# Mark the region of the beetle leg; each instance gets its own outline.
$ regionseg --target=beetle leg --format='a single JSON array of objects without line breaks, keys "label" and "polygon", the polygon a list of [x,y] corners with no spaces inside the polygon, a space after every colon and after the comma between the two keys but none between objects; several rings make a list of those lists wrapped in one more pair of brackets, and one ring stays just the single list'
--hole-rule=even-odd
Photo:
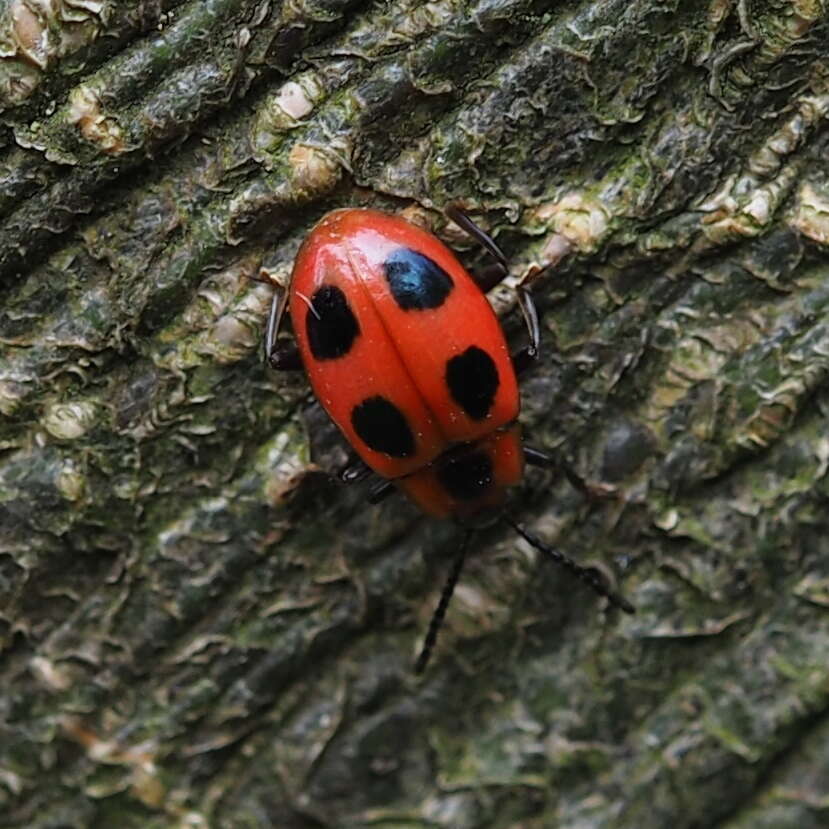
[{"label": "beetle leg", "polygon": [[516,288],[518,301],[527,328],[529,344],[517,352],[512,357],[513,365],[518,376],[532,365],[538,358],[540,350],[540,325],[537,310],[530,291],[521,285]]},{"label": "beetle leg", "polygon": [[523,450],[526,463],[531,466],[557,470],[563,473],[572,487],[589,499],[606,498],[615,494],[615,490],[601,484],[592,484],[585,480],[565,458],[559,454],[546,451],[530,446],[524,446]]},{"label": "beetle leg", "polygon": [[445,215],[472,238],[485,248],[497,262],[486,269],[479,275],[472,274],[473,279],[483,292],[487,292],[501,282],[508,272],[508,266],[507,259],[494,240],[488,234],[475,224],[471,218],[456,204],[449,204],[445,210]]},{"label": "beetle leg", "polygon": [[587,483],[576,471],[569,462],[558,453],[546,451],[530,446],[523,446],[525,460],[528,465],[561,471],[574,488],[586,495],[590,495],[590,487]]},{"label": "beetle leg", "polygon": [[395,488],[394,484],[389,480],[383,480],[379,481],[370,488],[367,498],[368,504],[377,504],[383,501],[394,492]]},{"label": "beetle leg", "polygon": [[370,475],[373,471],[353,452],[349,454],[349,461],[339,470],[338,475],[339,479],[345,483],[353,483],[361,481]]},{"label": "beetle leg", "polygon": [[[497,262],[478,275],[473,275],[473,279],[483,292],[487,292],[498,284],[508,273],[507,259],[494,240],[484,231],[475,224],[472,220],[458,205],[451,204],[445,209],[445,214],[471,237],[477,241],[492,255]],[[517,288],[517,297],[528,332],[529,344],[513,356],[513,363],[517,374],[521,374],[539,357],[540,329],[537,311],[529,290],[522,285]]]},{"label": "beetle leg", "polygon": [[278,370],[295,371],[303,368],[299,351],[294,343],[279,343],[278,338],[279,332],[288,302],[288,292],[275,289],[265,334],[265,350],[267,358],[272,368]]},{"label": "beetle leg", "polygon": [[551,468],[558,467],[560,463],[559,459],[549,452],[535,447],[525,445],[523,448],[526,464],[543,468]]},{"label": "beetle leg", "polygon": [[276,345],[268,356],[269,363],[273,369],[283,371],[302,371],[304,367],[298,350],[295,345],[288,343],[282,345]]}]

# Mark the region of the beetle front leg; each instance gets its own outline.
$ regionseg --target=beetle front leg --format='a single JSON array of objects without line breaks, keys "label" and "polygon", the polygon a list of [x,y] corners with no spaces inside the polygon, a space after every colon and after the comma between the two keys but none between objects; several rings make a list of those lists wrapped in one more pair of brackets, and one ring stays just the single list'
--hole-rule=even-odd
[{"label": "beetle front leg", "polygon": [[479,244],[497,261],[479,274],[471,274],[473,279],[481,290],[486,293],[500,283],[508,273],[508,263],[506,257],[492,237],[480,228],[458,205],[449,204],[444,211],[446,216],[469,236]]},{"label": "beetle front leg", "polygon": [[[450,204],[445,210],[446,216],[489,252],[496,262],[479,275],[471,275],[483,292],[487,292],[500,283],[508,273],[508,265],[506,257],[495,241],[472,220],[458,205]],[[516,373],[520,374],[536,361],[539,355],[540,337],[540,328],[537,310],[529,289],[520,284],[517,289],[517,297],[528,332],[529,343],[512,357]]]}]

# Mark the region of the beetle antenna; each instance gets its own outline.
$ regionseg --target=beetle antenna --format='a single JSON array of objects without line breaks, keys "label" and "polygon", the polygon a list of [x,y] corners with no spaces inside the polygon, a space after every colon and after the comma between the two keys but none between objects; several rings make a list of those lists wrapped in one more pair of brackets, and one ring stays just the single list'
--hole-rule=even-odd
[{"label": "beetle antenna", "polygon": [[504,515],[504,519],[513,529],[533,547],[544,554],[555,563],[565,568],[600,595],[608,599],[611,603],[627,613],[631,614],[635,613],[635,608],[623,597],[609,588],[594,569],[582,567],[569,557],[545,543],[527,530],[508,515]]},{"label": "beetle antenna", "polygon": [[414,672],[421,675],[429,661],[448,607],[461,573],[468,550],[473,531],[467,531],[449,573],[438,604],[433,615],[419,655],[414,666]]}]

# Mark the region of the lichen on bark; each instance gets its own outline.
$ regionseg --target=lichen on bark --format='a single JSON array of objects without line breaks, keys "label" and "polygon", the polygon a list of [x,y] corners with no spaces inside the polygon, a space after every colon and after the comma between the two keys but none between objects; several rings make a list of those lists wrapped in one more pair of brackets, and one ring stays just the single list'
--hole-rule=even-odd
[{"label": "lichen on bark", "polygon": [[[828,25],[822,0],[675,2],[496,0],[368,4],[347,0],[142,2],[3,0],[0,17],[0,827],[620,827],[817,827],[826,824],[829,685],[826,380],[829,363]],[[529,275],[542,312],[544,353],[523,386],[522,426],[532,443],[557,449],[610,497],[587,501],[560,476],[532,471],[512,508],[545,539],[608,573],[639,610],[630,620],[609,609],[500,526],[478,534],[431,667],[419,681],[410,668],[461,532],[422,517],[401,499],[366,507],[365,492],[330,480],[344,447],[299,378],[275,375],[264,366],[259,343],[272,291],[259,278],[285,283],[300,240],[325,210],[354,203],[401,212],[434,229],[474,268],[486,261],[440,214],[451,200],[464,204],[509,253],[513,277],[492,296],[513,342],[522,338],[509,284]]]}]

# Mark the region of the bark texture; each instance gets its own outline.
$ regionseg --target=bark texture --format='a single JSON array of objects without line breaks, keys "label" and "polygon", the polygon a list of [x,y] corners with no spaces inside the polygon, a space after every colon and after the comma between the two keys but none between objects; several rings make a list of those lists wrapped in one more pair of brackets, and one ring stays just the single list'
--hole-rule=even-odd
[{"label": "bark texture", "polygon": [[[2,827],[392,827],[613,829],[819,827],[829,823],[829,388],[829,84],[827,11],[823,0],[590,0],[550,1],[172,0],[3,0],[0,9],[0,821]],[[522,422],[533,444],[561,448],[583,476],[612,493],[589,503],[558,475],[532,472],[516,496],[515,514],[546,539],[609,573],[639,612],[625,618],[543,561],[505,527],[479,533],[428,674],[416,681],[409,670],[461,531],[423,518],[400,499],[364,508],[364,489],[339,486],[324,474],[343,459],[343,444],[309,395],[305,381],[266,371],[259,344],[271,290],[250,277],[287,278],[298,243],[325,210],[354,203],[407,212],[457,246],[472,267],[486,262],[439,214],[448,201],[461,200],[508,251],[516,277],[536,272],[546,351],[524,384]],[[522,339],[508,286],[494,292],[511,338]]]}]

